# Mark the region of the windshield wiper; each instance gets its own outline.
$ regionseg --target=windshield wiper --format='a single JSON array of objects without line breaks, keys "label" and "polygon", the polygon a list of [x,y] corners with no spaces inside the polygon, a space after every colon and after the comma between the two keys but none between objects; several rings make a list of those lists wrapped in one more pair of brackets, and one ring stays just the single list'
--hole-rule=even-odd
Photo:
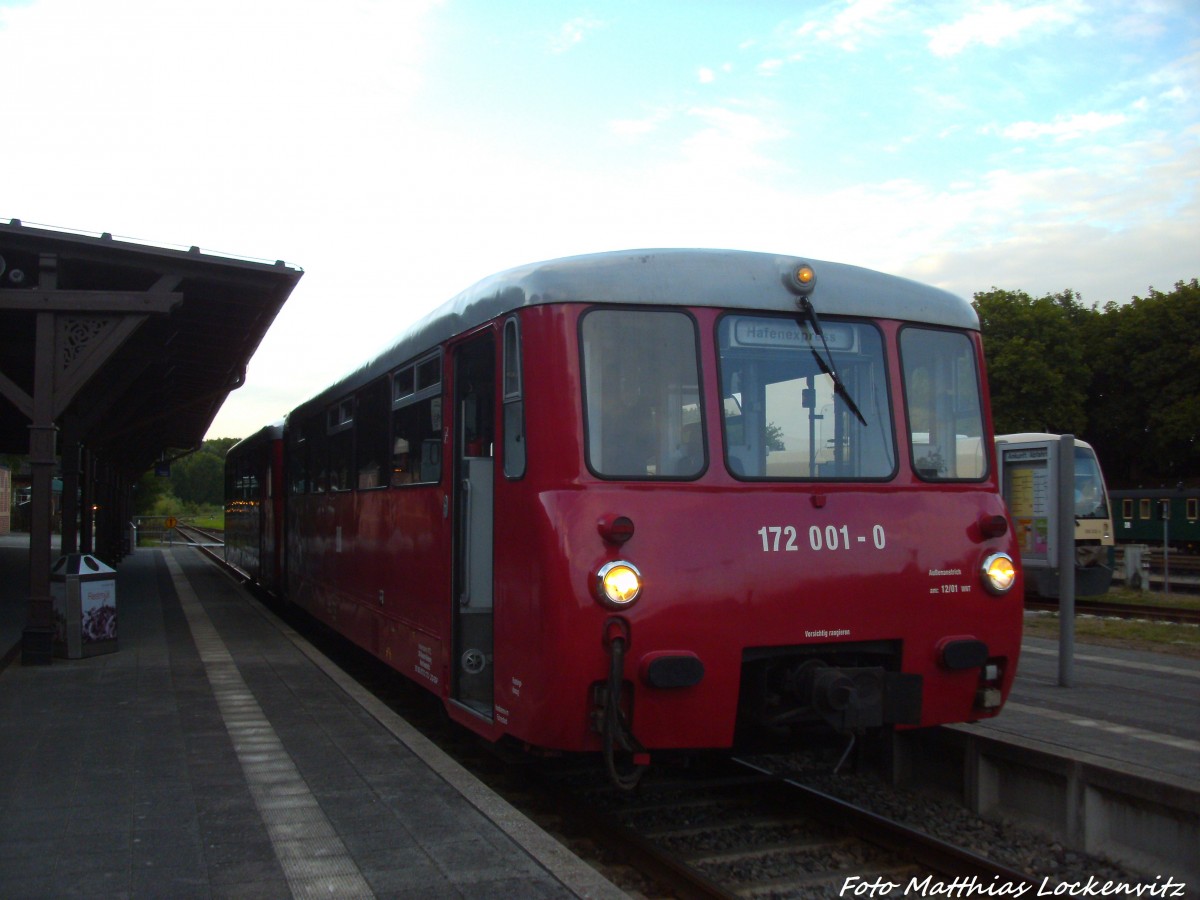
[{"label": "windshield wiper", "polygon": [[835,394],[841,397],[851,411],[863,425],[867,427],[867,422],[837,372],[815,308],[808,297],[802,297],[796,302],[802,314],[799,324],[803,330],[804,317],[811,321],[814,330],[821,340],[825,353],[825,359],[820,355],[815,347],[810,348],[815,360],[823,373],[831,379]]}]

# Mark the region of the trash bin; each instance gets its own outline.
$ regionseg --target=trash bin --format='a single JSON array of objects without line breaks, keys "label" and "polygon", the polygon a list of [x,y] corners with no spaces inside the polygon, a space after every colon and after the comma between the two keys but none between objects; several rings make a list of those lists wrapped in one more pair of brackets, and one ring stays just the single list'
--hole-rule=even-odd
[{"label": "trash bin", "polygon": [[95,557],[87,554],[69,554],[61,557],[52,568],[50,589],[54,608],[55,626],[54,655],[74,659],[114,652],[118,649],[115,571]]}]

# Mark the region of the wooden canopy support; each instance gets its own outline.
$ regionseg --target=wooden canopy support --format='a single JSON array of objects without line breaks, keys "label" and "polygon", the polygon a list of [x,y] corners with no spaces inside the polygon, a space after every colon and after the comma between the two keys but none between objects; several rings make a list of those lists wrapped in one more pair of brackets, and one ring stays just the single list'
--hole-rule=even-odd
[{"label": "wooden canopy support", "polygon": [[171,290],[180,279],[165,275],[147,292],[57,290],[57,260],[54,254],[42,254],[39,261],[39,282],[36,290],[0,290],[0,309],[36,313],[34,380],[32,396],[0,371],[0,392],[31,420],[29,450],[31,473],[30,597],[28,621],[23,634],[22,655],[25,664],[48,664],[52,657],[54,631],[52,599],[50,593],[51,547],[50,515],[53,472],[57,459],[57,423],[79,391],[150,315],[165,315],[183,300],[182,295]]},{"label": "wooden canopy support", "polygon": [[0,453],[29,453],[33,490],[30,505],[30,614],[22,645],[26,661],[49,662],[53,649],[50,561],[55,467],[62,465],[62,552],[104,553],[111,566],[132,550],[127,526],[138,479],[163,457],[200,444],[227,395],[244,382],[247,364],[303,272],[281,260],[272,262],[205,253],[198,247],[157,247],[134,241],[28,225],[16,220],[0,221]]}]

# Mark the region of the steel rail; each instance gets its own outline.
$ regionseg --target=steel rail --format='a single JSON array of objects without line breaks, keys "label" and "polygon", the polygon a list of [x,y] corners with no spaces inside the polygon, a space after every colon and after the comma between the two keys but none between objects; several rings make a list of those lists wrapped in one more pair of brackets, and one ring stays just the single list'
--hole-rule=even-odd
[{"label": "steel rail", "polygon": [[[1076,598],[1075,605],[1076,614],[1103,616],[1125,619],[1145,619],[1183,624],[1200,624],[1200,609],[1154,605],[1124,604],[1105,601],[1092,601],[1085,598]],[[1059,607],[1058,600],[1037,600],[1026,598],[1025,607],[1033,610],[1058,612]]]}]

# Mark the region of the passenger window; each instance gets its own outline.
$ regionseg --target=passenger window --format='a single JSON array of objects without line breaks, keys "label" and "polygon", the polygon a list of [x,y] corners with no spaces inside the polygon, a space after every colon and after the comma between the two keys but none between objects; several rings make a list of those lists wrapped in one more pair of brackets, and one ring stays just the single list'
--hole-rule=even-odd
[{"label": "passenger window", "polygon": [[589,468],[599,476],[613,478],[695,478],[706,466],[699,387],[700,379],[694,320],[684,313],[617,309],[594,309],[584,316],[581,326],[587,457]]},{"label": "passenger window", "polygon": [[355,422],[355,445],[357,488],[366,489],[386,486],[388,482],[390,455],[388,447],[388,433],[390,412],[388,380],[384,378],[369,385],[359,393]]},{"label": "passenger window", "polygon": [[349,491],[353,486],[351,477],[353,444],[354,400],[349,398],[329,410],[329,491]]},{"label": "passenger window", "polygon": [[924,480],[981,480],[987,473],[987,456],[983,439],[983,415],[975,348],[967,333],[909,327],[901,331],[900,344],[910,436],[910,454],[915,473]]},{"label": "passenger window", "polygon": [[506,477],[515,479],[524,476],[526,465],[526,451],[524,421],[524,408],[522,386],[519,324],[515,317],[507,320],[504,327],[503,413],[504,469]]},{"label": "passenger window", "polygon": [[441,438],[442,426],[441,357],[437,355],[397,371],[393,376],[390,461],[390,485],[395,486],[439,482],[441,477]]},{"label": "passenger window", "polygon": [[307,492],[312,493],[321,493],[329,489],[329,469],[327,429],[323,416],[318,415],[303,423],[300,447],[304,455],[304,464],[307,477]]}]

